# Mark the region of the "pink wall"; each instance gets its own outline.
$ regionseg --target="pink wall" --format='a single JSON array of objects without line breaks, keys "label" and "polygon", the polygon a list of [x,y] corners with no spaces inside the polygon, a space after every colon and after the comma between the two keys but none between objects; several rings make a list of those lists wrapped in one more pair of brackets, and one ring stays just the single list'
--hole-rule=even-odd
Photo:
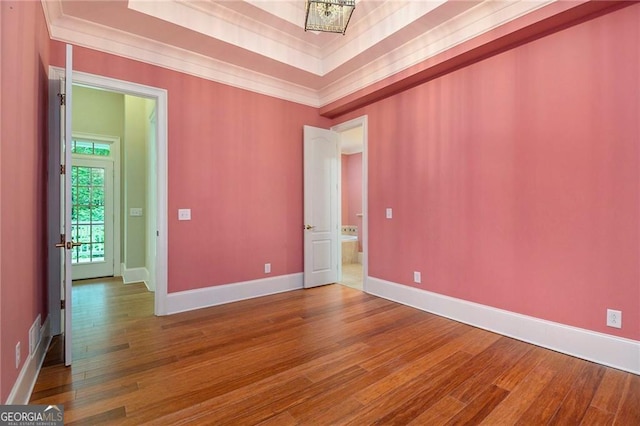
[{"label": "pink wall", "polygon": [[[572,27],[479,62],[339,118],[336,123],[368,113],[369,119],[369,272],[371,276],[560,323],[640,340],[640,232],[639,225],[640,55],[640,3]],[[620,330],[605,327],[606,308],[623,310],[624,328]],[[412,271],[422,271],[423,284],[412,284]],[[386,206],[394,208],[394,219],[383,219]]]},{"label": "pink wall", "polygon": [[[37,2],[13,2],[1,1],[0,5],[1,11],[1,74],[0,91],[1,95],[0,182],[0,197],[2,208],[0,223],[0,244],[2,253],[0,271],[0,343],[0,402],[5,402],[29,353],[28,331],[39,313],[43,321],[46,317],[46,245],[46,204],[47,100],[48,86],[47,74],[49,47],[48,36],[41,4]],[[18,370],[15,366],[15,345],[21,341],[21,363]]]},{"label": "pink wall", "polygon": [[[342,188],[343,206],[342,210],[343,216],[342,225],[354,225],[358,227],[358,239],[359,251],[362,251],[362,217],[357,214],[363,212],[362,203],[362,153],[356,153],[358,154],[342,155]],[[345,203],[349,207],[345,212]]]},{"label": "pink wall", "polygon": [[[83,48],[74,47],[74,69],[82,71],[167,89],[169,104],[168,180],[169,236],[168,290],[173,292],[263,278],[264,262],[272,263],[272,276],[301,272],[303,263],[302,250],[302,195],[302,128],[304,124],[328,127],[329,120],[319,117],[317,109],[250,92],[147,64]],[[63,65],[63,44],[52,41],[52,65]],[[191,208],[192,221],[177,221],[178,208]]]},{"label": "pink wall", "polygon": [[349,186],[348,175],[348,155],[342,154],[341,157],[341,221],[342,225],[349,225],[349,205],[348,190]]}]

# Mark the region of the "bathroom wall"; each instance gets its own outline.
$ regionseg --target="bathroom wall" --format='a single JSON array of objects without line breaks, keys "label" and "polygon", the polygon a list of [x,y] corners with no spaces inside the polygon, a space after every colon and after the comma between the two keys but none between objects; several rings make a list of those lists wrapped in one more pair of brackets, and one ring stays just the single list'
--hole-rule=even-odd
[{"label": "bathroom wall", "polygon": [[341,158],[341,221],[342,225],[352,225],[349,222],[349,196],[348,161],[348,155],[342,153]]},{"label": "bathroom wall", "polygon": [[363,209],[362,202],[362,153],[356,153],[342,156],[343,162],[343,175],[342,180],[344,185],[342,190],[343,196],[346,197],[348,208],[346,220],[342,224],[356,225],[358,228],[358,251],[362,252],[362,215]]}]

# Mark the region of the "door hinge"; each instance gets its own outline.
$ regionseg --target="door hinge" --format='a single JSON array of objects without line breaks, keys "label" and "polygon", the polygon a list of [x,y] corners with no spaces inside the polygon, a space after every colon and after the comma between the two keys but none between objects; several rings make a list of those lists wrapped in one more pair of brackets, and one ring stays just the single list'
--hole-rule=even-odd
[{"label": "door hinge", "polygon": [[66,305],[65,302],[65,300],[61,300],[60,302],[60,306],[62,310],[64,310]]},{"label": "door hinge", "polygon": [[60,105],[63,106],[66,104],[66,95],[64,94],[59,93],[57,94],[60,100]]},{"label": "door hinge", "polygon": [[62,175],[66,174],[66,169],[65,165],[60,165],[60,174]]}]

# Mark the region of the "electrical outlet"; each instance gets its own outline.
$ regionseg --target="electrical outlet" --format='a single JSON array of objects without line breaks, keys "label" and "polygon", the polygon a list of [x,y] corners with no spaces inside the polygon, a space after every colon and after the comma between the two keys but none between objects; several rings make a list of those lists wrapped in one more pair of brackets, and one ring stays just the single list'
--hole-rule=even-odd
[{"label": "electrical outlet", "polygon": [[16,345],[15,350],[15,363],[16,369],[18,369],[21,361],[21,345],[19,341]]},{"label": "electrical outlet", "polygon": [[421,273],[416,271],[414,271],[414,283],[421,283]]},{"label": "electrical outlet", "polygon": [[610,327],[617,328],[622,328],[622,312],[617,310],[609,309],[607,309],[607,320],[606,325]]},{"label": "electrical outlet", "polygon": [[265,263],[264,266],[264,273],[267,274],[271,273],[271,264],[269,263]]}]

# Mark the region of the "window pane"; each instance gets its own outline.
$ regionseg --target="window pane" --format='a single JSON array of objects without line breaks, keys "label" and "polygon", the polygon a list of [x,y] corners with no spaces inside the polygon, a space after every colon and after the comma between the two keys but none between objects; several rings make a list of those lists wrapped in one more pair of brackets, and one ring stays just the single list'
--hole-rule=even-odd
[{"label": "window pane", "polygon": [[91,209],[87,206],[78,206],[78,221],[81,223],[89,223],[91,219],[90,210]]},{"label": "window pane", "polygon": [[78,247],[78,262],[81,263],[85,263],[90,262],[91,246],[90,244],[83,244],[82,246]]},{"label": "window pane", "polygon": [[110,154],[110,145],[108,144],[103,144],[95,143],[94,146],[94,155],[103,156],[109,156]]},{"label": "window pane", "polygon": [[90,198],[91,192],[89,187],[82,187],[82,186],[77,188],[77,200],[76,205],[85,206],[89,206],[90,204]]},{"label": "window pane", "polygon": [[91,225],[80,225],[78,226],[77,237],[77,242],[86,243],[90,243],[91,241]]},{"label": "window pane", "polygon": [[78,167],[74,166],[72,166],[72,174],[71,181],[73,186],[75,186],[77,185],[78,173]]},{"label": "window pane", "polygon": [[91,168],[87,167],[77,167],[78,171],[78,177],[77,184],[80,185],[89,186],[91,182]]},{"label": "window pane", "polygon": [[104,243],[104,225],[100,224],[102,225],[93,225],[92,228],[92,242]]},{"label": "window pane", "polygon": [[100,243],[98,243],[92,245],[92,254],[91,256],[93,261],[104,261],[104,244]]},{"label": "window pane", "polygon": [[104,223],[104,206],[93,206],[91,210],[91,221],[94,223]]},{"label": "window pane", "polygon": [[78,143],[76,146],[75,153],[79,154],[92,155],[93,153],[93,148],[91,145],[87,146],[83,146]]},{"label": "window pane", "polygon": [[91,204],[93,206],[104,206],[105,201],[104,198],[104,192],[103,188],[98,188],[94,187],[92,191]]},{"label": "window pane", "polygon": [[104,186],[104,169],[102,168],[92,168],[92,185],[101,187]]}]

